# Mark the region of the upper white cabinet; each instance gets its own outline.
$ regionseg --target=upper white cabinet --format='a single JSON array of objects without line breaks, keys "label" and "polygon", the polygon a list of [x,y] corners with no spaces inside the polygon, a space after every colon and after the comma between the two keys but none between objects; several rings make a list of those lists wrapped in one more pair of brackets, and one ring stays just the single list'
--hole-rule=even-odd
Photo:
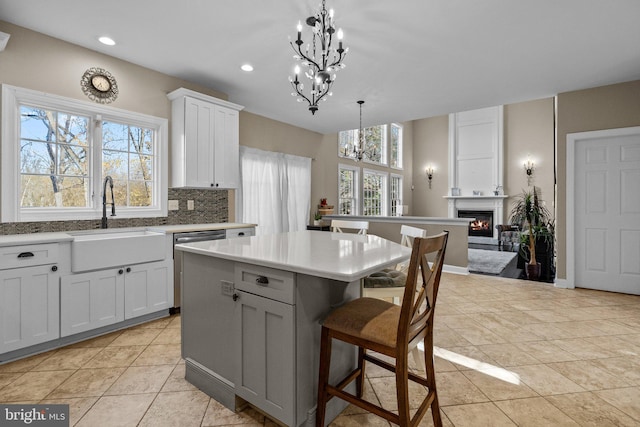
[{"label": "upper white cabinet", "polygon": [[172,102],[172,172],[171,187],[212,188],[237,188],[239,184],[239,111],[245,107],[186,89],[180,88],[166,95]]}]

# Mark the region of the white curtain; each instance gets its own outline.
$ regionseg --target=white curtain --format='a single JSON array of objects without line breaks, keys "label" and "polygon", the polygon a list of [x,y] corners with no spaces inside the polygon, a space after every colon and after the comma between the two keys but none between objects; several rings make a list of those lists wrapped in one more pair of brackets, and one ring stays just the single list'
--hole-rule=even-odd
[{"label": "white curtain", "polygon": [[237,193],[239,200],[238,205],[240,210],[239,215],[243,223],[257,223],[256,234],[270,234],[280,232],[305,230],[310,210],[311,164],[311,159],[282,153],[272,152],[240,146],[240,157],[241,188]]}]

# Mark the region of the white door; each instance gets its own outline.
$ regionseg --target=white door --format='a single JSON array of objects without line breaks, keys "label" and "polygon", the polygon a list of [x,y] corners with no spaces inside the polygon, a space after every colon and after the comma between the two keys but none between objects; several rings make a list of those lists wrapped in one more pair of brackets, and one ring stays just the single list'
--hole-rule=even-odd
[{"label": "white door", "polygon": [[[569,148],[573,147],[575,156],[574,189],[574,208],[575,286],[631,294],[640,294],[640,128],[628,128],[569,135]],[[568,179],[567,192],[573,190]]]}]

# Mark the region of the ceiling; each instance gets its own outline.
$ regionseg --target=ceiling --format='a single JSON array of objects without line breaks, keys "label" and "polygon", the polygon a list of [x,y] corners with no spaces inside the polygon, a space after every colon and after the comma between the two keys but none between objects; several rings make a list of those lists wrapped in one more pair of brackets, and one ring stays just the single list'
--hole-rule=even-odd
[{"label": "ceiling", "polygon": [[[328,133],[358,127],[358,100],[364,100],[363,126],[416,119],[471,109],[548,97],[558,93],[640,79],[640,0],[402,0],[327,0],[327,8],[335,8],[336,25],[344,30],[344,45],[351,49],[333,87],[333,96],[321,104],[315,116],[292,96],[288,77],[295,63],[288,37],[296,38],[296,24],[319,9],[320,0],[28,0],[0,0],[0,19],[24,27],[226,93],[231,101],[245,106],[247,111],[317,132]],[[106,34],[118,43],[108,48],[96,40]],[[241,71],[239,67],[248,61],[256,69],[250,73]],[[309,40],[309,33],[304,30],[303,41]]]}]

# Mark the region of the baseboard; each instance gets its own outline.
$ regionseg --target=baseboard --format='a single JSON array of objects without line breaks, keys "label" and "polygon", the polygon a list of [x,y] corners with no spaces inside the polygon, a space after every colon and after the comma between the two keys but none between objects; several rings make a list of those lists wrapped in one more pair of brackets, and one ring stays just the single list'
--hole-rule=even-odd
[{"label": "baseboard", "polygon": [[469,275],[470,273],[468,267],[463,267],[452,265],[445,264],[444,266],[443,264],[443,272],[462,275]]},{"label": "baseboard", "polygon": [[558,288],[569,289],[574,289],[575,285],[571,283],[566,279],[563,279],[555,278],[554,285],[554,287]]},{"label": "baseboard", "polygon": [[237,403],[235,393],[234,384],[223,379],[201,364],[189,358],[185,359],[185,379],[229,409],[235,412]]}]

